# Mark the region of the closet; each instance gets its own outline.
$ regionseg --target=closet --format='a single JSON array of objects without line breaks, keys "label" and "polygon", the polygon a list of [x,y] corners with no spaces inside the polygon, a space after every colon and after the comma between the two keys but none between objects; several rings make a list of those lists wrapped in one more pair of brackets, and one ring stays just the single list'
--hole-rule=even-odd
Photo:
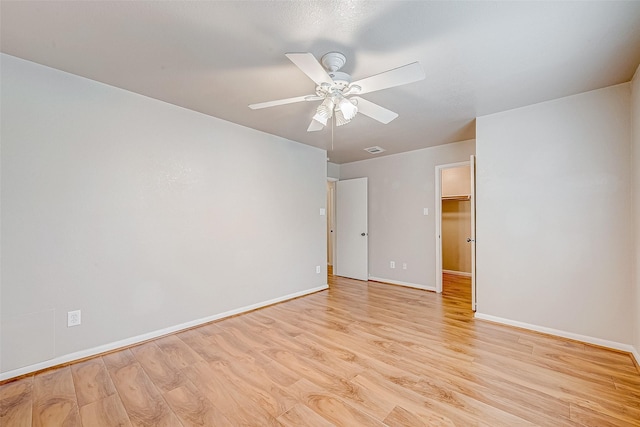
[{"label": "closet", "polygon": [[471,204],[470,195],[471,187],[470,166],[462,166],[453,168],[443,169],[441,177],[442,189],[442,264],[443,272],[467,276],[471,275],[471,247],[466,239],[471,235]]}]

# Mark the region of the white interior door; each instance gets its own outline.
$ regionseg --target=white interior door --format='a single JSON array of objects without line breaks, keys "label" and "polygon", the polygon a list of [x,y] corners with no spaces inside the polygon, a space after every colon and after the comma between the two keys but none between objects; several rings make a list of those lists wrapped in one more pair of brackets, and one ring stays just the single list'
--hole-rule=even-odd
[{"label": "white interior door", "polygon": [[471,187],[470,191],[471,211],[471,227],[470,238],[469,238],[471,246],[471,283],[472,305],[472,309],[475,313],[477,307],[476,288],[476,237],[475,214],[476,210],[475,206],[475,155],[470,155],[470,169]]},{"label": "white interior door", "polygon": [[335,219],[336,249],[334,271],[335,275],[361,280],[368,281],[368,223],[367,200],[367,177],[336,182],[335,195],[335,203],[336,215]]},{"label": "white interior door", "polygon": [[335,234],[334,230],[335,226],[335,211],[334,207],[335,181],[328,181],[327,202],[327,265],[333,266],[335,261],[334,257],[335,249],[335,240],[334,236]]}]

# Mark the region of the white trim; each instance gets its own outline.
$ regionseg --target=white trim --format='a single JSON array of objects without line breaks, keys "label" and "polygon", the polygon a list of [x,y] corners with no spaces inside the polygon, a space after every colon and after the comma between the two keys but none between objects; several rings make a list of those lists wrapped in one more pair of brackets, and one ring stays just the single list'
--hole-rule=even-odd
[{"label": "white trim", "polygon": [[503,318],[476,312],[474,317],[478,319],[534,331],[569,339],[599,346],[630,353],[635,357],[636,361],[640,361],[640,356],[634,347],[630,345],[588,336],[578,334],[546,327]]},{"label": "white trim", "polygon": [[436,264],[436,281],[435,292],[441,293],[443,288],[442,277],[443,270],[442,265],[442,242],[441,238],[442,226],[442,194],[441,171],[447,169],[469,165],[470,165],[470,161],[459,162],[437,165],[435,167],[435,219],[435,224]]},{"label": "white trim", "polygon": [[330,202],[331,206],[327,206],[327,211],[326,220],[328,225],[332,225],[333,231],[330,236],[331,237],[327,236],[327,240],[331,242],[331,251],[332,259],[328,260],[328,264],[334,267],[336,263],[336,238],[337,234],[336,223],[336,200],[335,193],[336,187],[335,183],[340,180],[336,179],[327,177],[327,180],[329,185],[327,189],[327,198]]},{"label": "white trim", "polygon": [[307,295],[328,289],[328,284],[325,285],[291,294],[221,313],[162,329],[84,350],[64,355],[42,362],[5,372],[0,374],[0,381],[2,381],[34,372],[45,369],[50,367],[64,364],[133,345],[139,343],[217,320],[251,311],[281,302]]},{"label": "white trim", "polygon": [[476,204],[477,200],[476,187],[476,158],[475,154],[470,156],[469,166],[470,170],[470,231],[471,261],[471,283],[472,311],[477,312],[477,276],[476,272],[477,268],[476,233]]},{"label": "white trim", "polygon": [[455,275],[467,277],[471,277],[472,274],[468,272],[464,272],[451,270],[447,270],[443,269],[442,272],[445,273],[453,275]]},{"label": "white trim", "polygon": [[373,281],[380,282],[397,285],[414,288],[429,291],[435,292],[436,288],[433,286],[429,286],[400,281],[382,278],[375,277],[373,276],[369,276],[369,280]]},{"label": "white trim", "polygon": [[640,364],[640,354],[636,348],[634,347],[632,347],[631,353],[635,359],[636,362],[639,366]]}]

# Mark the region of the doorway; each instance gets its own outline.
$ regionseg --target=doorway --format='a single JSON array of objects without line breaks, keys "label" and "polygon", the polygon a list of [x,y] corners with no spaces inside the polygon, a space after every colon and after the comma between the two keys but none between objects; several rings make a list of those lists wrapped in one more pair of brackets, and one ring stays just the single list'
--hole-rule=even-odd
[{"label": "doorway", "polygon": [[473,184],[473,158],[469,161],[436,166],[436,226],[437,230],[436,271],[436,292],[444,292],[450,297],[458,298],[474,308],[475,300],[474,296],[475,288],[473,278],[473,274],[475,270],[475,234],[473,228],[475,210]]}]

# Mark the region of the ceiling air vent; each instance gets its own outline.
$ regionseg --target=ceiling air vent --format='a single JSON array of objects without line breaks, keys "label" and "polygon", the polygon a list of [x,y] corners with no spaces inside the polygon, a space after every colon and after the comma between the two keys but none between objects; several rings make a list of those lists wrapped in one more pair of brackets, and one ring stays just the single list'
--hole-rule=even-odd
[{"label": "ceiling air vent", "polygon": [[383,152],[386,151],[386,150],[378,146],[376,146],[363,149],[371,154],[378,154]]}]

